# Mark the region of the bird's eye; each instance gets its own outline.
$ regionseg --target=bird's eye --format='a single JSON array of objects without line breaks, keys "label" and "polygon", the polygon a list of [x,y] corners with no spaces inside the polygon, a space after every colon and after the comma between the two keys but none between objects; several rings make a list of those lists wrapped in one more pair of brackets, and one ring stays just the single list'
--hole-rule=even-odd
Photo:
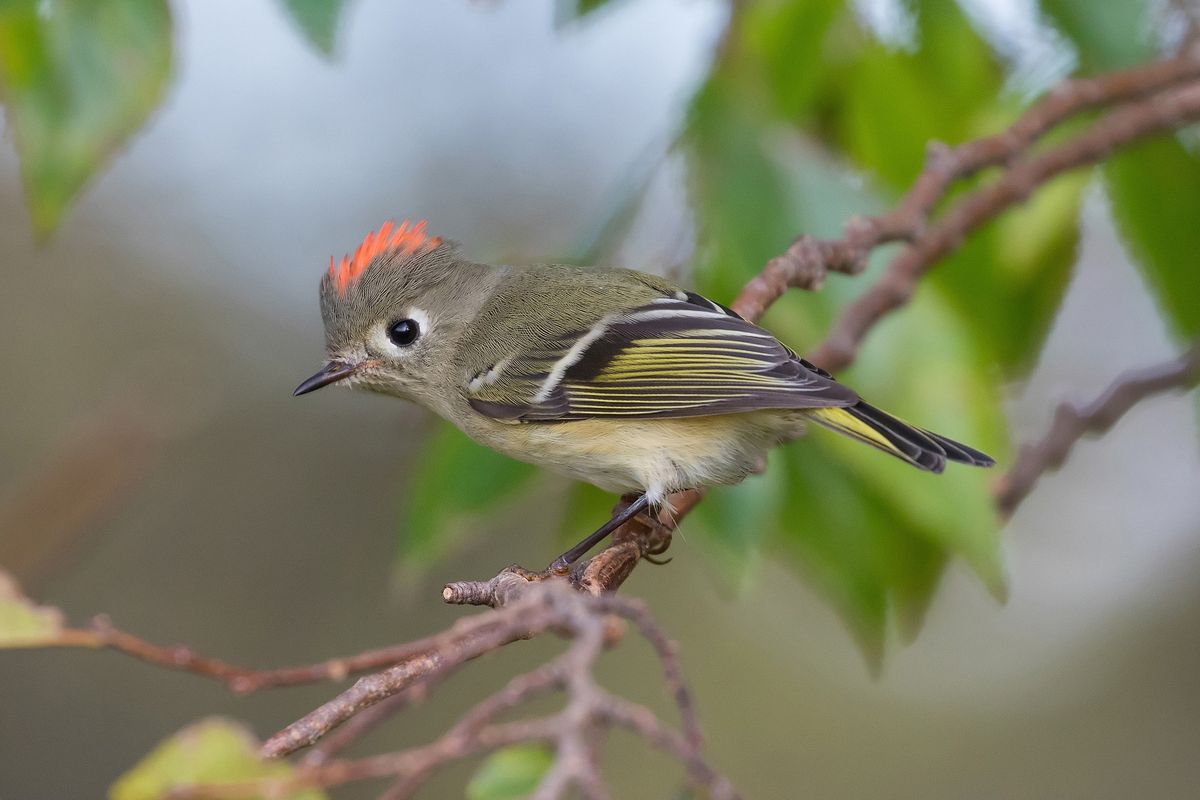
[{"label": "bird's eye", "polygon": [[421,332],[418,323],[412,319],[403,319],[393,323],[388,329],[387,333],[390,340],[397,346],[404,347],[411,345],[415,342]]}]

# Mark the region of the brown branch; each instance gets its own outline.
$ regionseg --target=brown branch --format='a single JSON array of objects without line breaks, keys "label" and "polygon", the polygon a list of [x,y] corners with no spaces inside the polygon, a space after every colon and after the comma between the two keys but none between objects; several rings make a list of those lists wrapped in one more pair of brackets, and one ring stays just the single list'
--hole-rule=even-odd
[{"label": "brown branch", "polygon": [[918,239],[928,226],[931,215],[955,181],[966,179],[989,167],[1008,164],[1029,150],[1044,134],[1065,121],[1087,111],[1141,98],[1179,83],[1200,78],[1200,57],[1194,49],[1174,58],[1096,77],[1063,81],[1019,117],[1006,131],[951,148],[935,142],[930,144],[925,167],[893,211],[877,216],[852,218],[840,239],[822,240],[807,236],[798,237],[786,252],[768,262],[763,271],[744,287],[733,307],[746,318],[756,321],[788,288],[819,289],[829,271],[856,275],[865,269],[870,254],[881,245]]},{"label": "brown branch", "polygon": [[360,781],[411,774],[432,762],[445,763],[517,744],[551,742],[555,737],[557,721],[553,716],[484,727],[474,739],[447,743],[444,738],[430,744],[397,752],[350,760],[339,760],[315,767],[301,767],[292,775],[282,778],[256,779],[218,784],[194,784],[173,788],[163,796],[163,800],[241,800],[246,798],[285,797],[298,790],[315,787],[324,788]]},{"label": "brown branch", "polygon": [[1128,411],[1140,401],[1154,395],[1174,390],[1191,388],[1200,384],[1200,341],[1180,356],[1165,363],[1121,375],[1097,398],[1081,407],[1065,402],[1057,407],[1051,427],[1040,440],[1023,446],[1013,467],[1001,478],[994,491],[995,501],[1002,514],[1010,516],[1033,488],[1042,475],[1061,466],[1077,441],[1086,435],[1106,432]]},{"label": "brown branch", "polygon": [[299,763],[308,766],[315,766],[327,763],[359,739],[405,709],[423,703],[443,676],[433,675],[413,685],[357,715],[329,734],[309,750]]},{"label": "brown branch", "polygon": [[967,195],[921,233],[889,264],[884,274],[871,288],[846,308],[823,343],[811,354],[812,361],[827,369],[835,371],[852,363],[866,334],[886,315],[908,302],[921,278],[942,257],[959,246],[965,236],[1025,199],[1038,188],[1061,173],[1104,160],[1116,150],[1144,138],[1169,131],[1200,118],[1200,82],[1157,93],[1144,100],[1126,104],[1101,118],[1084,132],[1043,153],[1015,161],[998,180]]},{"label": "brown branch", "polygon": [[[573,566],[566,578],[574,587],[589,594],[598,595],[617,590],[641,560],[664,552],[669,545],[678,518],[698,502],[703,493],[698,489],[672,495],[672,508],[660,510],[655,517],[640,516],[615,531],[606,547],[596,555]],[[453,604],[501,607],[521,596],[530,584],[557,577],[547,572],[535,572],[511,564],[488,581],[461,581],[448,584],[443,588],[443,601]]]},{"label": "brown branch", "polygon": [[[359,712],[436,673],[443,673],[479,656],[513,642],[543,633],[559,620],[555,610],[546,600],[552,594],[526,591],[522,596],[492,614],[483,614],[461,620],[444,633],[426,639],[405,658],[383,671],[361,679],[348,689],[273,736],[263,745],[262,754],[269,758],[285,756],[310,745]],[[546,580],[547,587],[558,583]]]},{"label": "brown branch", "polygon": [[[441,737],[427,745],[363,759],[303,763],[287,778],[261,779],[232,784],[180,787],[169,795],[172,799],[277,796],[305,787],[326,787],[373,778],[392,777],[395,781],[384,796],[390,800],[409,798],[438,770],[453,762],[517,743],[543,742],[555,748],[556,758],[532,798],[555,798],[574,787],[586,798],[607,798],[594,747],[597,737],[616,724],[644,737],[648,743],[681,761],[691,782],[712,798],[737,798],[737,792],[704,759],[700,750],[701,737],[674,648],[641,603],[612,595],[594,596],[577,590],[564,580],[527,583],[519,599],[474,617],[488,622],[475,626],[481,630],[504,629],[503,639],[512,640],[552,629],[572,638],[567,652],[534,670],[513,678],[504,688],[477,704]],[[619,698],[597,687],[591,674],[604,647],[620,637],[614,632],[612,615],[631,621],[658,652],[681,714],[683,732],[672,730],[647,709]],[[262,748],[267,757],[287,754],[297,742],[313,741],[330,730],[328,722],[363,707],[362,681],[323,707],[330,713],[310,715],[271,739]],[[556,689],[567,693],[566,707],[551,716],[502,724],[495,721],[500,716]],[[384,686],[400,691],[413,687],[403,663],[380,674],[370,695],[377,698]],[[447,652],[456,646],[449,637],[423,659],[413,657],[414,665],[441,658],[451,662],[466,658]]]},{"label": "brown branch", "polygon": [[252,669],[200,655],[188,646],[155,644],[113,626],[108,616],[96,616],[88,628],[64,628],[55,639],[36,643],[37,647],[72,647],[113,650],[157,666],[191,673],[223,682],[234,692],[244,694],[271,688],[294,686],[327,681],[339,681],[355,674],[381,669],[429,652],[442,638],[452,634],[466,639],[487,635],[487,620],[472,618],[461,621],[444,634],[307,665],[267,669]]}]

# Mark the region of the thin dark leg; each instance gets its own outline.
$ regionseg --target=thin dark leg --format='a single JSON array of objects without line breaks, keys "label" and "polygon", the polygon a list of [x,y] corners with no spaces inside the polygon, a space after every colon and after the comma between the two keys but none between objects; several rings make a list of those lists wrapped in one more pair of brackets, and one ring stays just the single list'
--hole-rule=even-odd
[{"label": "thin dark leg", "polygon": [[548,568],[548,572],[561,574],[566,573],[571,565],[585,554],[593,547],[622,525],[648,507],[648,497],[644,493],[639,495],[624,509],[618,513],[593,533],[555,559]]}]

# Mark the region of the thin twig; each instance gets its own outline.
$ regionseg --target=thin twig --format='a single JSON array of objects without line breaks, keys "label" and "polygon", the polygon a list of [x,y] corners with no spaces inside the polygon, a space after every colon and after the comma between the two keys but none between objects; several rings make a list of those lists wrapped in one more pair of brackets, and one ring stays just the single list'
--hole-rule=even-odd
[{"label": "thin twig", "polygon": [[476,629],[486,625],[489,621],[470,618],[462,621],[445,634],[307,665],[258,670],[203,656],[186,645],[158,645],[115,627],[106,615],[96,616],[89,628],[64,628],[54,640],[38,642],[37,647],[75,647],[112,650],[158,666],[190,673],[224,682],[234,693],[245,694],[266,689],[329,681],[339,681],[355,674],[381,669],[426,654],[446,635],[453,634],[463,638],[487,633]]},{"label": "thin twig", "polygon": [[360,781],[406,775],[422,769],[431,761],[443,763],[493,751],[510,745],[553,741],[559,725],[556,715],[496,725],[486,726],[473,739],[450,742],[444,737],[430,744],[401,751],[351,760],[336,760],[320,766],[299,769],[292,775],[280,778],[256,779],[219,784],[196,784],[176,787],[165,794],[164,800],[235,800],[264,797],[285,797],[298,790],[314,787],[324,788]]},{"label": "thin twig", "polygon": [[327,763],[355,742],[388,720],[410,707],[423,703],[437,683],[446,676],[435,675],[418,682],[397,694],[357,715],[313,746],[300,761],[301,765],[314,766]]},{"label": "thin twig", "polygon": [[959,246],[967,234],[1030,196],[1036,189],[1063,172],[1102,161],[1118,149],[1143,139],[1200,119],[1200,82],[1154,94],[1147,99],[1127,104],[1101,118],[1086,131],[1049,150],[1014,162],[999,179],[967,195],[912,241],[889,265],[877,282],[843,311],[825,341],[811,354],[812,361],[834,372],[852,363],[865,336],[886,315],[904,305],[913,294],[920,279],[942,257]]},{"label": "thin twig", "polygon": [[1194,48],[1173,58],[1096,77],[1063,81],[1027,110],[1005,131],[951,148],[935,142],[929,146],[925,167],[894,209],[879,216],[851,218],[840,239],[824,240],[799,236],[785,252],[768,262],[763,271],[744,287],[733,307],[746,318],[756,320],[789,288],[818,289],[829,272],[857,274],[864,270],[871,252],[888,243],[916,240],[928,226],[930,217],[953,183],[970,177],[987,168],[1007,164],[1026,153],[1047,131],[1084,112],[1141,98],[1184,81],[1200,78],[1200,58]]},{"label": "thin twig", "polygon": [[1165,363],[1127,373],[1119,377],[1098,397],[1082,407],[1066,402],[1057,407],[1051,427],[1040,440],[1023,446],[1013,467],[999,481],[994,492],[995,501],[1002,514],[1010,515],[1030,492],[1043,474],[1061,466],[1077,441],[1086,435],[1106,432],[1128,411],[1141,400],[1160,393],[1194,387],[1200,384],[1200,341],[1181,355]]},{"label": "thin twig", "polygon": [[[556,622],[557,618],[546,598],[556,596],[547,592],[527,592],[524,596],[491,614],[483,614],[461,620],[444,633],[421,640],[422,647],[412,649],[408,656],[383,671],[360,679],[348,689],[273,736],[263,745],[262,752],[267,759],[281,757],[313,744],[327,733],[361,711],[404,690],[431,675],[453,669],[465,662],[515,641],[542,633]],[[544,586],[552,586],[555,582],[546,582]]]},{"label": "thin twig", "polygon": [[[329,787],[373,778],[392,777],[395,781],[384,796],[388,800],[409,799],[436,771],[453,762],[512,744],[542,742],[555,748],[556,759],[532,797],[547,800],[574,788],[587,798],[608,798],[592,748],[597,736],[613,725],[624,726],[683,763],[690,781],[710,797],[727,800],[738,797],[733,787],[708,764],[701,754],[699,733],[673,648],[643,604],[613,595],[595,596],[574,590],[564,580],[529,583],[521,598],[477,616],[489,621],[480,631],[503,627],[512,634],[552,628],[572,638],[566,653],[528,673],[513,678],[504,688],[477,704],[449,730],[430,744],[394,753],[351,760],[329,760],[315,764],[303,762],[291,776],[227,784],[180,787],[169,794],[169,798],[238,798],[281,795],[305,787]],[[630,620],[656,648],[684,719],[684,733],[671,729],[647,709],[617,698],[596,685],[592,676],[596,660],[614,638],[611,614]],[[566,692],[567,706],[551,716],[511,723],[497,723],[497,717],[555,689]],[[362,695],[351,688],[326,706],[361,708]],[[411,686],[405,677],[388,670],[376,677],[400,687]],[[266,754],[283,754],[278,744],[289,737],[275,736],[263,747]],[[438,646],[445,650],[455,646],[470,647],[470,643],[448,639]],[[453,661],[454,654],[443,652],[444,657]],[[311,733],[303,719],[298,725]]]}]

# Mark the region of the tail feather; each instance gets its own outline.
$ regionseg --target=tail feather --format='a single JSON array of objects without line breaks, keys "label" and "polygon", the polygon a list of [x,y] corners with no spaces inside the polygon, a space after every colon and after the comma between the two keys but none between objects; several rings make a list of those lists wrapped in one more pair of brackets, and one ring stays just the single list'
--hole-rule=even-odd
[{"label": "tail feather", "polygon": [[816,409],[808,413],[819,424],[873,446],[920,468],[937,473],[943,471],[947,460],[978,466],[991,466],[995,462],[989,456],[945,437],[908,424],[866,403],[860,402],[854,406]]}]

